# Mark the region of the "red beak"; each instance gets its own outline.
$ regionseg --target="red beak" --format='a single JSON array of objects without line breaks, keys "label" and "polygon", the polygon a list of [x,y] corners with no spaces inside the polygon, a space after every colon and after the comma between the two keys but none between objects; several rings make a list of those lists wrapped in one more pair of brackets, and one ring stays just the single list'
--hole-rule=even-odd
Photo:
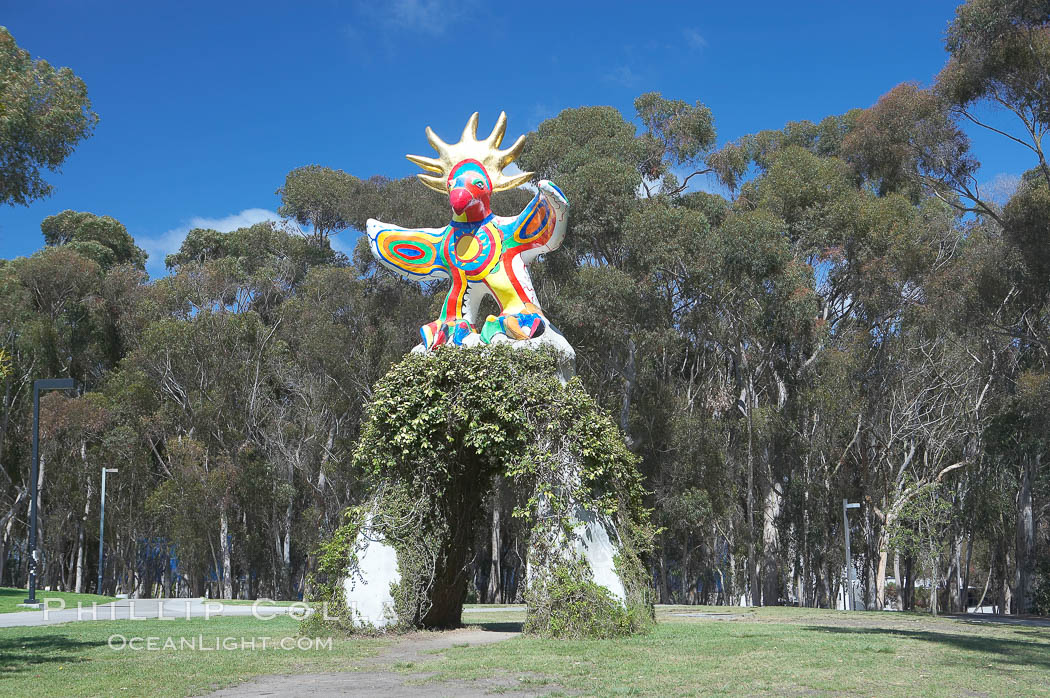
[{"label": "red beak", "polygon": [[456,188],[451,191],[449,195],[450,202],[455,214],[460,215],[469,205],[475,199],[469,190],[465,188]]}]

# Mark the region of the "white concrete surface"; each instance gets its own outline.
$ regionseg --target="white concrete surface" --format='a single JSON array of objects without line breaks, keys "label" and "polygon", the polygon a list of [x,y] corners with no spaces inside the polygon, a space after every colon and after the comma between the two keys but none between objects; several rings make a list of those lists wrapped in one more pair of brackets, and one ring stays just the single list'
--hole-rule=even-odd
[{"label": "white concrete surface", "polygon": [[612,596],[622,603],[626,602],[625,590],[621,579],[615,568],[615,557],[619,551],[609,535],[610,523],[602,516],[598,516],[578,506],[574,516],[579,522],[574,529],[575,538],[574,543],[575,549],[589,565],[592,571],[592,581],[608,590]]},{"label": "white concrete surface", "polygon": [[355,625],[370,625],[380,628],[397,621],[390,586],[401,581],[396,552],[392,546],[386,544],[371,528],[369,517],[358,536],[355,545],[357,564],[349,570],[343,583],[345,599]]},{"label": "white concrete surface", "polygon": [[[575,350],[562,334],[548,324],[547,328],[541,335],[535,338],[520,340],[512,340],[504,334],[497,334],[491,340],[490,345],[507,344],[517,349],[539,349],[545,347],[552,347],[559,354],[558,369],[559,380],[564,384],[575,375]],[[475,334],[467,337],[464,341],[463,347],[486,346],[481,344],[480,335]],[[426,354],[427,350],[422,343],[414,346],[410,353]],[[438,349],[443,349],[447,347],[456,348],[454,344],[443,345]]]}]

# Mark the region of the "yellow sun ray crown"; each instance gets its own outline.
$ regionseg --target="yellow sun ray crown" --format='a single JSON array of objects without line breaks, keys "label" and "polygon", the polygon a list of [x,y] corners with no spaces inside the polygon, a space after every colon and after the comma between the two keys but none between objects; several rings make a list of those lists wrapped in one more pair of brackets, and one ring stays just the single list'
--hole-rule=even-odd
[{"label": "yellow sun ray crown", "polygon": [[408,154],[406,158],[432,174],[417,174],[418,178],[429,188],[442,193],[447,193],[447,177],[459,163],[469,159],[477,160],[484,166],[492,182],[493,191],[497,192],[512,189],[528,181],[534,173],[526,172],[510,176],[504,175],[503,171],[520,153],[524,146],[524,136],[520,136],[510,148],[503,150],[499,149],[506,131],[507,116],[502,111],[491,134],[483,140],[477,140],[479,113],[475,111],[469,119],[458,143],[448,144],[441,140],[428,125],[426,129],[427,140],[438,153],[438,159]]}]

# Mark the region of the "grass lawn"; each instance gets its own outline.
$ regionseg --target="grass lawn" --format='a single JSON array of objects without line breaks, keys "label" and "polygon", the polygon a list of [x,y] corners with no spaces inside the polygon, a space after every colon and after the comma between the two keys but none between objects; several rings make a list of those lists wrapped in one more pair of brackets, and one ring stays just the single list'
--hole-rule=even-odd
[{"label": "grass lawn", "polygon": [[464,605],[464,612],[469,612],[473,610],[484,609],[504,609],[508,608],[513,609],[519,609],[525,606],[522,604],[473,604],[469,603]]},{"label": "grass lawn", "polygon": [[[36,593],[37,600],[42,602],[46,599],[64,599],[67,608],[75,608],[78,602],[88,606],[92,603],[109,603],[115,601],[115,598],[90,594],[80,594],[65,592],[42,591],[38,589]],[[23,589],[0,587],[0,613],[19,612],[31,611],[31,609],[18,606],[24,602],[28,595],[28,589]]]},{"label": "grass lawn", "polygon": [[[659,626],[650,636],[611,641],[546,641],[527,637],[475,648],[454,647],[433,660],[415,665],[411,671],[437,671],[436,679],[489,677],[499,674],[521,676],[533,688],[551,685],[552,694],[607,695],[796,695],[800,693],[909,696],[1006,695],[1050,695],[1050,627],[987,626],[918,614],[890,613],[853,613],[791,608],[662,607],[658,612]],[[465,614],[465,622],[483,625],[519,622],[524,614]]]},{"label": "grass lawn", "polygon": [[[0,628],[0,696],[189,696],[238,683],[259,675],[346,670],[356,661],[377,652],[388,641],[363,638],[331,640],[331,648],[300,649],[296,644],[299,622],[284,615],[265,621],[248,616],[220,617],[202,619],[89,621],[37,627]],[[157,650],[120,648],[124,640],[110,638],[117,634],[129,639],[155,637]],[[234,638],[237,644],[256,637],[256,649],[215,650],[225,638]],[[178,645],[181,639],[209,649],[162,649],[168,637]],[[292,649],[281,649],[279,644],[284,637],[294,644]],[[262,649],[261,637],[278,647]]]},{"label": "grass lawn", "polygon": [[[618,695],[684,696],[697,695],[874,695],[905,696],[1050,695],[1050,627],[984,625],[907,613],[854,613],[792,608],[660,607],[658,628],[649,636],[609,641],[550,641],[520,637],[493,644],[472,647],[456,646],[418,661],[390,663],[384,667],[411,675],[410,682],[442,680],[517,677],[522,685],[537,693],[595,696]],[[263,621],[250,616],[187,620],[93,621],[41,627],[0,628],[0,696],[124,695],[175,696],[195,695],[265,674],[352,671],[395,639],[333,639],[329,649],[262,649],[260,637],[277,646],[285,637],[297,642],[298,621],[283,615]],[[470,608],[464,612],[464,623],[500,630],[519,630],[524,613],[510,609],[480,613]],[[198,647],[214,648],[224,638],[257,638],[256,647],[228,650],[163,648],[168,637],[193,639]],[[113,649],[123,643],[110,636],[155,637],[156,650]]]}]

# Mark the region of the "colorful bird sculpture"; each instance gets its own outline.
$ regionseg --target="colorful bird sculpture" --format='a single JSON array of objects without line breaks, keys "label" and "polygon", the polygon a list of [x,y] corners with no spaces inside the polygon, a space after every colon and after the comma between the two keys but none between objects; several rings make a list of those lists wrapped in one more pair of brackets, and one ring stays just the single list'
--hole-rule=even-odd
[{"label": "colorful bird sculpture", "polygon": [[[477,140],[478,112],[469,118],[459,143],[446,144],[428,127],[425,134],[439,157],[406,156],[429,173],[417,175],[427,187],[448,195],[453,214],[451,222],[443,228],[408,229],[370,219],[366,226],[373,253],[382,265],[408,278],[425,279],[448,278],[453,283],[437,319],[421,328],[424,347],[429,350],[447,343],[458,345],[492,342],[500,334],[513,341],[538,337],[550,327],[537,299],[527,267],[539,255],[559,248],[564,236],[569,205],[562,191],[548,180],[539,181],[536,196],[518,216],[510,217],[493,216],[490,207],[491,194],[520,186],[531,178],[532,172],[506,176],[503,171],[520,153],[525,143],[522,135],[509,149],[499,149],[506,130],[506,114],[501,113],[491,134],[485,140]],[[478,332],[476,313],[485,294],[493,295],[501,310],[498,316],[489,315]]]}]

